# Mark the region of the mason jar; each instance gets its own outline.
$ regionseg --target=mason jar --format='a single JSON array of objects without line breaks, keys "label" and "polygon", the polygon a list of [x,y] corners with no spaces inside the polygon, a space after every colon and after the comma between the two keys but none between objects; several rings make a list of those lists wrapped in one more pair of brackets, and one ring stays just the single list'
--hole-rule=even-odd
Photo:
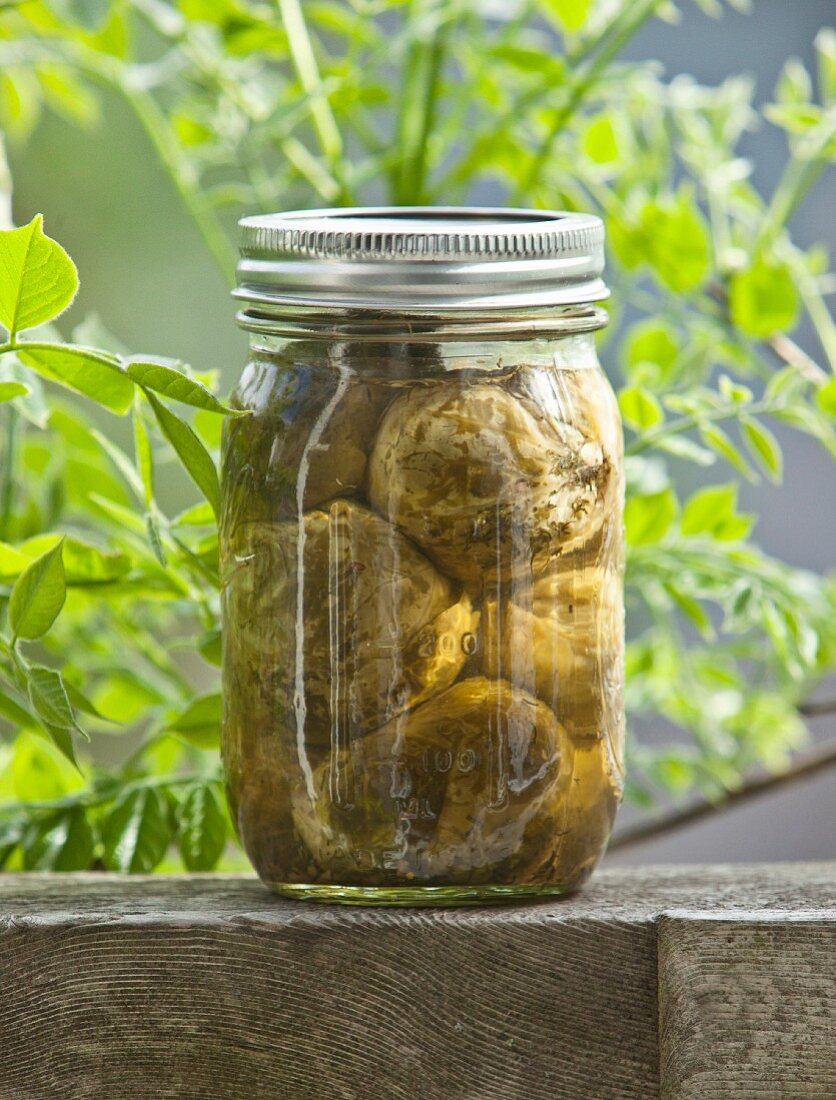
[{"label": "mason jar", "polygon": [[623,781],[622,440],[615,398],[597,360],[594,333],[604,325],[603,226],[597,217],[575,213],[464,208],[326,209],[243,218],[237,320],[250,334],[250,356],[231,400],[249,415],[228,420],[224,445],[221,550],[224,633],[223,757],[232,817],[249,858],[266,885],[283,894],[312,899],[387,904],[453,904],[568,892],[587,878],[606,846]]}]

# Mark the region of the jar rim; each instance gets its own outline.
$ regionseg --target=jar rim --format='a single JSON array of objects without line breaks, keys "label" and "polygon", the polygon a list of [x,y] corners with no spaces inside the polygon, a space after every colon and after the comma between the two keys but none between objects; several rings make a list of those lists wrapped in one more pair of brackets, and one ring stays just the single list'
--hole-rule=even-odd
[{"label": "jar rim", "polygon": [[481,207],[358,207],[286,212],[241,218],[241,253],[235,297],[245,303],[242,324],[250,313],[266,315],[285,309],[300,311],[355,310],[418,316],[544,309],[603,301],[609,294],[602,277],[604,262],[604,223],[595,215],[562,211]]}]

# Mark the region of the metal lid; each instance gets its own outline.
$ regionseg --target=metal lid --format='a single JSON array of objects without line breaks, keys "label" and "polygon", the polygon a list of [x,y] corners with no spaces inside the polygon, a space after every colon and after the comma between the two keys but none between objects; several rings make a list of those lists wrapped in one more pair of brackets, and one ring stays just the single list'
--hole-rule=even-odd
[{"label": "metal lid", "polygon": [[563,306],[604,300],[609,293],[602,279],[604,228],[600,218],[587,214],[523,209],[428,207],[327,208],[254,216],[241,219],[241,259],[237,268],[239,284],[233,295],[247,303],[246,315],[283,306],[406,312],[412,313]]}]

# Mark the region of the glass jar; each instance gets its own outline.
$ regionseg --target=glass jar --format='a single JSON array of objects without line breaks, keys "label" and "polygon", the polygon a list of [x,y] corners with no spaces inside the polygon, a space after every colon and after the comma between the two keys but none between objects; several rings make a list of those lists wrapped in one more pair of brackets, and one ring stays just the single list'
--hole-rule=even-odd
[{"label": "glass jar", "polygon": [[224,761],[232,816],[254,868],[269,886],[284,894],[315,899],[391,904],[452,904],[566,892],[584,882],[604,850],[623,787],[622,443],[615,397],[597,361],[593,332],[604,324],[603,226],[592,216],[534,211],[394,208],[303,212],[245,218],[237,295],[252,351],[232,402],[250,415],[228,421],[224,447],[221,552],[224,628]]}]

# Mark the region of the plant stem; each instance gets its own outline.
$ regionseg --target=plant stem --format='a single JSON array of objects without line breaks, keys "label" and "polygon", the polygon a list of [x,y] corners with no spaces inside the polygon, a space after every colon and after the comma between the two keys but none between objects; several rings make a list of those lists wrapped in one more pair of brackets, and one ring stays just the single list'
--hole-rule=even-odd
[{"label": "plant stem", "polygon": [[343,147],[341,135],[325,91],[300,0],[277,0],[288,39],[289,47],[294,66],[303,88],[311,99],[311,110],[313,122],[322,151],[333,175],[339,178],[339,165]]},{"label": "plant stem", "polygon": [[571,90],[565,104],[556,114],[539,149],[532,160],[526,173],[518,183],[510,199],[511,205],[521,202],[536,183],[559,135],[607,66],[620,52],[628,42],[660,5],[661,0],[634,0],[622,9],[601,37],[602,46]]},{"label": "plant stem", "polygon": [[821,157],[802,160],[795,158],[790,160],[775,190],[762,222],[756,243],[761,246],[770,243],[791,218],[795,211],[827,164],[826,158]]},{"label": "plant stem", "polygon": [[418,204],[425,201],[425,180],[427,168],[427,143],[433,127],[437,106],[440,77],[443,69],[449,30],[439,17],[429,36],[422,29],[422,21],[432,14],[432,5],[425,0],[412,0],[409,15],[411,33],[405,68],[405,77],[400,102],[396,141],[399,154],[392,180],[393,201],[398,205]]},{"label": "plant stem", "polygon": [[182,200],[189,211],[200,234],[226,280],[233,287],[235,283],[234,273],[237,256],[206,197],[193,177],[191,169],[182,156],[176,140],[170,132],[167,120],[150,94],[129,89],[120,84],[120,89],[129,102]]},{"label": "plant stem", "polygon": [[735,405],[681,417],[660,425],[632,442],[625,450],[625,456],[637,455],[651,448],[661,439],[673,434],[679,434],[706,423],[738,418],[742,415],[751,416],[770,413],[780,406],[776,402],[760,401],[745,405]]},{"label": "plant stem", "polygon": [[753,777],[718,801],[702,800],[684,809],[625,830],[614,837],[609,850],[622,850],[657,838],[740,804],[760,795],[777,790],[797,780],[809,777],[836,765],[836,739],[800,756],[792,766],[778,774]]},{"label": "plant stem", "polygon": [[0,539],[7,540],[9,533],[11,516],[14,503],[20,439],[20,414],[10,403],[6,408],[6,429],[2,471],[0,471]]}]

